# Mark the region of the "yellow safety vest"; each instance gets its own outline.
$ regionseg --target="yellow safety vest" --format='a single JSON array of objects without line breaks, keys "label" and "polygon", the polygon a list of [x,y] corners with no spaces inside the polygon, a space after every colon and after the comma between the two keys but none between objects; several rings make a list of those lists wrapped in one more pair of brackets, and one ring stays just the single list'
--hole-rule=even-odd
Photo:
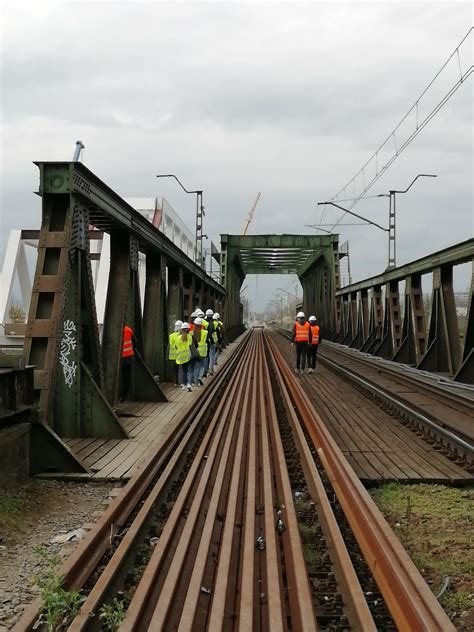
[{"label": "yellow safety vest", "polygon": [[205,329],[201,329],[201,336],[199,341],[198,342],[198,352],[200,357],[203,358],[207,357],[208,352],[207,341],[207,337],[208,333]]},{"label": "yellow safety vest", "polygon": [[219,328],[219,325],[218,321],[214,321],[211,323],[212,327],[212,332],[211,336],[212,340],[215,344],[218,342],[218,334],[217,332]]},{"label": "yellow safety vest", "polygon": [[169,352],[168,359],[172,361],[175,361],[177,356],[177,352],[174,342],[175,344],[175,339],[181,335],[179,332],[174,332],[169,335]]},{"label": "yellow safety vest", "polygon": [[202,325],[207,331],[209,324],[209,322],[205,319],[203,319],[203,325]]},{"label": "yellow safety vest", "polygon": [[176,350],[176,364],[180,365],[188,362],[191,358],[191,354],[190,347],[192,343],[192,334],[188,334],[184,342],[180,334],[174,341],[174,346]]}]

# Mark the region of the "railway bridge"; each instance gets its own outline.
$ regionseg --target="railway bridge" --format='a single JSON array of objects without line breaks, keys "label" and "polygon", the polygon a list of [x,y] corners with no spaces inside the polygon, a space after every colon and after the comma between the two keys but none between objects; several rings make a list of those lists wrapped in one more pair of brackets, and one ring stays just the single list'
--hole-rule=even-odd
[{"label": "railway bridge", "polygon": [[[80,162],[38,162],[43,213],[21,364],[1,369],[0,449],[12,453],[13,437],[24,437],[31,475],[79,480],[114,480],[125,486],[64,566],[64,587],[81,591],[83,599],[68,621],[69,630],[100,630],[103,604],[123,604],[119,630],[449,630],[454,628],[410,558],[373,503],[365,487],[387,481],[426,481],[460,485],[473,484],[474,285],[472,281],[463,328],[459,328],[452,269],[474,260],[473,238],[342,289],[338,235],[222,235],[219,283]],[[278,329],[245,331],[239,296],[246,274],[297,273],[303,289],[303,309],[317,312],[324,336],[315,374],[294,375],[288,332]],[[190,395],[172,386],[166,344],[176,319],[187,320],[196,305],[211,306],[223,316],[227,343],[215,374]],[[90,243],[106,233],[110,240],[110,261],[103,325],[99,328],[92,270],[95,255]],[[131,325],[138,341],[129,401],[119,402],[123,325]],[[41,602],[30,604],[15,630],[41,629]],[[145,266],[144,298],[140,294],[140,267]],[[428,315],[423,300],[424,292],[431,295]],[[421,287],[426,278],[432,279],[431,287]]]}]

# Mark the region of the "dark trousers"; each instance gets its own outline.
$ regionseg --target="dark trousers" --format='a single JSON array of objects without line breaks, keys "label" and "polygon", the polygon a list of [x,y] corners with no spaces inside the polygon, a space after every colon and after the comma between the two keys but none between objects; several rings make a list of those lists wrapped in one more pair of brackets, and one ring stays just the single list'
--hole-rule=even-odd
[{"label": "dark trousers", "polygon": [[127,356],[122,358],[121,370],[122,374],[122,378],[121,399],[124,400],[128,399],[130,389],[131,373],[132,368],[134,361],[134,356]]},{"label": "dark trousers", "polygon": [[314,369],[316,368],[317,354],[319,345],[317,344],[312,345],[310,346],[309,355],[309,362],[310,368]]},{"label": "dark trousers", "polygon": [[180,365],[179,365],[175,363],[174,367],[175,373],[174,371],[175,381],[175,385],[179,385],[180,380],[179,379],[179,371]]},{"label": "dark trousers", "polygon": [[299,369],[304,370],[306,365],[306,360],[308,349],[308,342],[295,342],[296,350],[296,368]]}]

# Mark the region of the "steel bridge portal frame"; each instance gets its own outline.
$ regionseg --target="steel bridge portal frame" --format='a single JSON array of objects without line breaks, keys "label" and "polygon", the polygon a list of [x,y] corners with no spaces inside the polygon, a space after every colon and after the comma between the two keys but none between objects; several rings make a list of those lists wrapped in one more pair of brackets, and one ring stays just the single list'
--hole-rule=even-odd
[{"label": "steel bridge portal frame", "polygon": [[240,235],[221,234],[221,283],[226,289],[226,302],[224,315],[227,331],[233,332],[242,327],[242,313],[240,303],[240,291],[247,274],[297,274],[303,288],[303,310],[315,314],[324,330],[331,326],[337,317],[335,293],[339,286],[339,268],[338,235],[300,235],[296,234]]},{"label": "steel bridge portal frame", "polygon": [[[42,198],[42,220],[38,246],[38,255],[24,346],[26,364],[35,365],[35,388],[38,398],[40,420],[61,437],[123,438],[128,437],[113,409],[119,396],[123,324],[130,324],[139,343],[131,379],[131,398],[143,401],[166,401],[165,396],[154,376],[164,377],[167,371],[167,340],[175,320],[188,318],[194,304],[211,305],[222,311],[225,290],[210,277],[164,235],[80,162],[37,162],[40,172],[39,194]],[[100,345],[91,268],[90,226],[110,234],[110,270],[105,302],[105,311],[102,341]],[[146,254],[146,278],[143,317],[141,309],[139,276],[139,252]]]}]

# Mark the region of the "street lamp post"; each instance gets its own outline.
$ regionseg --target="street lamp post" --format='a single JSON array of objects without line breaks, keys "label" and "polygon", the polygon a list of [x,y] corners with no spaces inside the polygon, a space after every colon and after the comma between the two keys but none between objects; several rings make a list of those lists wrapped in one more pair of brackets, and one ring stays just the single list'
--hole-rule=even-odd
[{"label": "street lamp post", "polygon": [[196,194],[196,216],[195,239],[195,264],[196,262],[201,268],[203,264],[202,250],[202,246],[203,232],[202,234],[204,210],[203,201],[203,190],[187,190],[176,175],[172,174],[159,174],[155,177],[159,178],[164,177],[168,178],[170,177],[174,178],[185,192],[189,194]]}]

